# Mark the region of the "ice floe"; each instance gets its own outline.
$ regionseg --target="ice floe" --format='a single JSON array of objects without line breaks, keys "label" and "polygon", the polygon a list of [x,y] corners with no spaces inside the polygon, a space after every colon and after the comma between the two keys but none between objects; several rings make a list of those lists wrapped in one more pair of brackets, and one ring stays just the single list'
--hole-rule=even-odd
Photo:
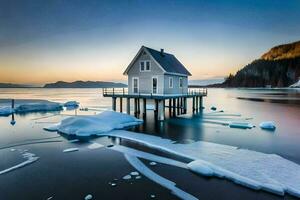
[{"label": "ice floe", "polygon": [[63,107],[60,103],[50,102],[43,102],[41,103],[30,103],[22,104],[16,107],[15,110],[16,113],[36,112],[56,111],[59,111],[63,109]]},{"label": "ice floe", "polygon": [[87,195],[86,195],[84,199],[86,200],[90,200],[94,197],[90,194],[89,194]]},{"label": "ice floe", "polygon": [[126,154],[125,153],[125,157],[130,164],[135,168],[142,174],[151,180],[168,189],[171,190],[172,194],[182,199],[189,200],[196,200],[197,198],[186,192],[176,187],[176,183],[173,182],[163,177],[162,177],[151,170],[145,165],[136,157]]},{"label": "ice floe", "polygon": [[143,121],[132,116],[126,114],[110,111],[106,111],[97,115],[85,116],[76,116],[67,118],[61,121],[61,123],[44,128],[45,130],[52,131],[57,131],[66,134],[70,135],[85,136],[98,135],[102,133],[110,131],[116,129],[121,129],[130,126],[137,125],[143,122]]},{"label": "ice floe", "polygon": [[131,175],[126,175],[121,179],[128,180],[132,178]]},{"label": "ice floe", "polygon": [[80,150],[78,148],[69,148],[62,151],[65,153],[71,152],[78,151]]},{"label": "ice floe", "polygon": [[246,129],[250,129],[254,127],[251,123],[243,122],[230,122],[229,125],[230,128],[237,128]]},{"label": "ice floe", "polygon": [[40,158],[36,156],[36,155],[32,153],[27,152],[22,154],[22,157],[26,159],[27,160],[19,164],[13,166],[4,170],[0,171],[0,175],[10,172],[17,169],[21,168],[25,166],[33,163],[39,159]]},{"label": "ice floe", "polygon": [[96,149],[104,147],[104,145],[97,143],[93,143],[89,145],[88,148],[91,149]]},{"label": "ice floe", "polygon": [[189,168],[195,172],[207,176],[211,174],[218,177],[222,177],[247,187],[259,190],[259,189],[283,195],[285,192],[295,196],[300,197],[300,165],[274,154],[268,154],[239,148],[232,146],[224,145],[201,141],[188,144],[175,143],[169,139],[165,139],[155,136],[121,130],[109,131],[130,125],[141,123],[138,119],[124,114],[113,112],[104,112],[103,114],[85,117],[74,117],[68,118],[62,121],[61,125],[58,126],[57,130],[68,134],[85,135],[83,136],[96,135],[109,136],[122,138],[134,141],[145,145],[151,147],[193,160],[193,163],[190,163]]},{"label": "ice floe", "polygon": [[80,103],[76,101],[69,101],[65,103],[62,105],[65,107],[78,107]]},{"label": "ice floe", "polygon": [[288,193],[295,196],[300,197],[300,165],[274,154],[269,154],[238,148],[233,146],[217,144],[208,142],[200,141],[189,144],[174,143],[173,141],[155,136],[119,130],[106,133],[103,135],[118,137],[138,142],[150,147],[164,151],[193,160],[189,165],[190,169],[197,173],[207,176],[210,174],[221,178],[225,178],[239,184],[253,189],[269,191],[270,192],[281,195]]},{"label": "ice floe", "polygon": [[14,109],[13,109],[10,107],[0,107],[0,116],[8,116],[12,114],[13,112],[14,114]]},{"label": "ice floe", "polygon": [[261,129],[271,130],[275,130],[276,128],[276,126],[274,122],[270,121],[265,121],[267,122],[261,122],[259,126],[260,126]]}]

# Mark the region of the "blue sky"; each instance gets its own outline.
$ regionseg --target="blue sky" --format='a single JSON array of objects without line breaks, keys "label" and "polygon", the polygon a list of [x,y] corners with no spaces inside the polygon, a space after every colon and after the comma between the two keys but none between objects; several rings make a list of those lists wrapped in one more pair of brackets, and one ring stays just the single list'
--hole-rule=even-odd
[{"label": "blue sky", "polygon": [[229,72],[234,72],[255,59],[274,45],[300,40],[300,0],[243,0],[179,1],[105,1],[81,0],[23,0],[1,0],[0,5],[0,82],[33,83],[42,83],[60,80],[110,80],[117,81],[127,79],[121,74],[140,47],[144,45],[158,49],[163,48],[168,52],[173,53],[193,74],[192,79],[203,79],[227,76]]}]

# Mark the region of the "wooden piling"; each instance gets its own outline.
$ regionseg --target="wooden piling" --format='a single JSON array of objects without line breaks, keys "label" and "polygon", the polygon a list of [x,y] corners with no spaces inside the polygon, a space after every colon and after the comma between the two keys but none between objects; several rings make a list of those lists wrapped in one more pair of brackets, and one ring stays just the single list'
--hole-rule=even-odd
[{"label": "wooden piling", "polygon": [[126,108],[127,114],[131,115],[130,114],[130,98],[127,98],[127,102],[125,103],[127,103],[127,107]]},{"label": "wooden piling", "polygon": [[122,100],[123,98],[121,96],[120,101],[120,111],[122,114],[123,110],[123,101]]},{"label": "wooden piling", "polygon": [[146,117],[147,108],[146,107],[147,103],[146,102],[146,98],[143,98],[143,117]]},{"label": "wooden piling", "polygon": [[165,112],[164,111],[164,100],[160,100],[156,101],[158,102],[158,118],[156,118],[160,121],[163,121],[164,119]]},{"label": "wooden piling", "polygon": [[176,100],[177,99],[173,98],[173,107],[172,105],[173,109],[173,115],[175,118],[176,114]]},{"label": "wooden piling", "polygon": [[115,111],[116,111],[116,97],[113,97],[112,100],[112,110]]},{"label": "wooden piling", "polygon": [[12,99],[11,104],[12,109],[14,109],[15,105],[15,101],[16,100]]}]

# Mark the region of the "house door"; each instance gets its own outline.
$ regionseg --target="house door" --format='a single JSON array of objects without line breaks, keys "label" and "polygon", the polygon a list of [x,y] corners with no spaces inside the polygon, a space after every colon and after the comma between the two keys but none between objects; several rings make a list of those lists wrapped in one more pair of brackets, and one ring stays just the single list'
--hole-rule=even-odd
[{"label": "house door", "polygon": [[137,78],[133,78],[133,93],[138,93],[139,91],[139,79]]},{"label": "house door", "polygon": [[152,92],[153,94],[157,94],[157,83],[158,81],[156,77],[153,77],[152,80]]}]

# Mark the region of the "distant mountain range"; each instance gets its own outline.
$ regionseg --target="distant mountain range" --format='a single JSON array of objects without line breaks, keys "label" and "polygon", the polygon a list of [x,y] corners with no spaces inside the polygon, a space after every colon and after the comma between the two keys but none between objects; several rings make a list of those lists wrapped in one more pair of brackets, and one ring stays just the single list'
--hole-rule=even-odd
[{"label": "distant mountain range", "polygon": [[300,41],[292,43],[276,46],[270,49],[267,53],[263,54],[260,58],[247,65],[242,69],[237,72],[236,75],[231,75],[226,79],[224,83],[213,85],[216,87],[267,87],[286,87],[291,85],[297,82],[300,76]]},{"label": "distant mountain range", "polygon": [[127,87],[127,85],[122,83],[107,82],[99,81],[79,81],[71,82],[57,81],[59,82],[46,84],[45,83],[44,88],[112,88],[112,87],[116,88]]},{"label": "distant mountain range", "polygon": [[29,85],[19,84],[5,83],[0,83],[0,88],[31,88],[36,86]]}]

